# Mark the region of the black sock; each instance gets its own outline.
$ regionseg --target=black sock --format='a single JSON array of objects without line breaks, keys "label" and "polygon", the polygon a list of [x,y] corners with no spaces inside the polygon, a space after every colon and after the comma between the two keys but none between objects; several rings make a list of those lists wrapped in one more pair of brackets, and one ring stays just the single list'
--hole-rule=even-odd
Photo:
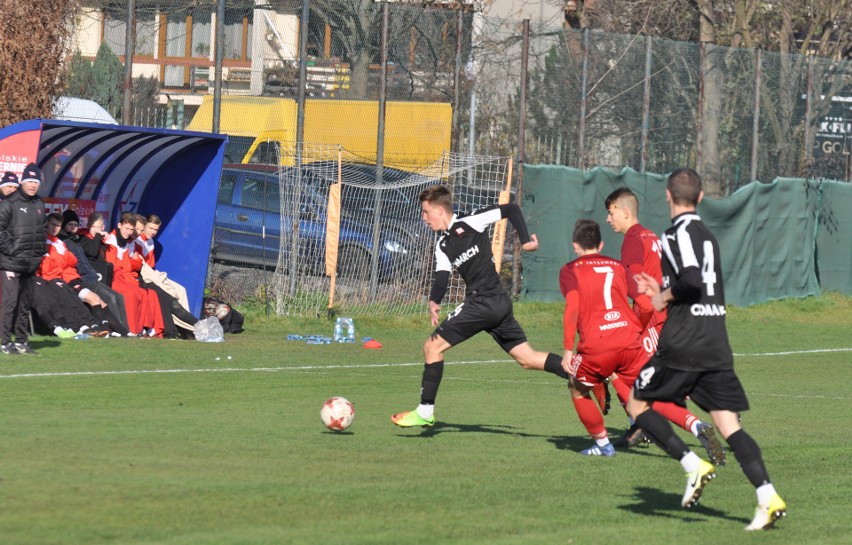
[{"label": "black sock", "polygon": [[444,365],[444,361],[442,360],[437,362],[425,364],[422,378],[421,389],[421,404],[429,404],[434,405],[438,390],[442,377]]},{"label": "black sock", "polygon": [[551,373],[567,380],[569,376],[562,367],[562,362],[563,358],[553,353],[548,353],[545,361],[544,368],[545,371]]},{"label": "black sock", "polygon": [[690,451],[686,445],[675,433],[670,423],[658,413],[652,409],[649,409],[640,414],[636,419],[636,425],[640,427],[652,440],[674,459],[679,460]]},{"label": "black sock", "polygon": [[770,482],[768,472],[762,459],[761,451],[758,445],[751,436],[742,429],[728,436],[727,441],[732,450],[744,473],[755,488]]}]

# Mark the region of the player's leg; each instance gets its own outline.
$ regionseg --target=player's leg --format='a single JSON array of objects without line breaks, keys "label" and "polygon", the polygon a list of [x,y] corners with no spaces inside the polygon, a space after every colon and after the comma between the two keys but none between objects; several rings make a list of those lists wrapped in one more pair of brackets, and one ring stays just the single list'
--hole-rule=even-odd
[{"label": "player's leg", "polygon": [[584,354],[575,354],[571,359],[568,369],[570,377],[568,385],[574,407],[581,422],[596,444],[580,452],[584,455],[613,457],[616,451],[609,440],[602,413],[593,399],[591,394],[596,384],[600,383],[600,377],[610,375],[615,364],[615,354],[596,355],[592,358]]},{"label": "player's leg", "polygon": [[701,459],[676,435],[669,421],[653,409],[650,404],[659,401],[668,401],[683,400],[696,379],[696,373],[675,371],[655,364],[653,357],[641,370],[635,383],[627,406],[629,414],[633,417],[637,425],[658,445],[670,456],[679,461],[687,475],[687,483],[682,502],[683,508],[691,508],[697,503],[706,484],[715,477],[715,468],[712,464]]},{"label": "player's leg", "polygon": [[493,315],[502,315],[502,318],[497,325],[488,329],[489,333],[496,342],[525,369],[545,371],[567,380],[569,376],[562,365],[562,357],[557,354],[535,350],[529,343],[521,326],[514,317],[511,299],[507,296],[495,296],[490,302]]},{"label": "player's leg", "polygon": [[735,373],[731,370],[711,373],[706,373],[691,397],[700,406],[708,409],[716,427],[725,439],[733,452],[743,472],[756,490],[758,504],[752,521],[745,530],[758,530],[771,528],[777,520],[786,514],[786,504],[777,492],[772,484],[758,444],[740,425],[738,414],[748,409],[748,400],[740,382]]},{"label": "player's leg", "polygon": [[421,402],[415,410],[395,414],[390,418],[394,424],[402,427],[431,426],[435,424],[434,411],[434,406],[443,373],[444,363],[443,354],[452,346],[437,333],[433,333],[424,344],[425,363],[421,381]]}]

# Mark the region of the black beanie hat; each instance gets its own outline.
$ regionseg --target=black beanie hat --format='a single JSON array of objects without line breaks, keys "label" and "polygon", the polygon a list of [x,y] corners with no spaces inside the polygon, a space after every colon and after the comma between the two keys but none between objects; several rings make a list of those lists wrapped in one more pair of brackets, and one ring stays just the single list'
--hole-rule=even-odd
[{"label": "black beanie hat", "polygon": [[7,170],[0,181],[0,187],[12,185],[18,188],[19,184],[19,180],[18,177],[15,173]]},{"label": "black beanie hat", "polygon": [[66,209],[62,214],[63,218],[62,227],[64,228],[67,223],[72,222],[76,222],[80,224],[79,217],[75,211],[70,209]]},{"label": "black beanie hat", "polygon": [[21,185],[25,182],[32,181],[36,182],[40,184],[42,181],[42,173],[39,167],[34,163],[29,163],[23,171],[20,181]]}]

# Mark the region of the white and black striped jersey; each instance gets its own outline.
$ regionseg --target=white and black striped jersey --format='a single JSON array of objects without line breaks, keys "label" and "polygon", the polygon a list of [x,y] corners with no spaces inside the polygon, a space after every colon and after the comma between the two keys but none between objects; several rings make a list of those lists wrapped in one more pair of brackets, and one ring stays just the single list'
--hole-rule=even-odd
[{"label": "white and black striped jersey", "polygon": [[[516,204],[505,204],[486,208],[469,215],[460,217],[454,213],[447,230],[440,235],[435,245],[436,271],[440,277],[442,272],[448,275],[454,269],[458,271],[466,285],[466,296],[475,293],[487,295],[505,292],[495,267],[491,246],[491,241],[487,231],[488,226],[504,218],[508,218],[517,231],[522,244],[530,240],[520,209]],[[442,289],[434,290],[430,298],[438,303],[444,294]]]},{"label": "white and black striped jersey", "polygon": [[696,213],[690,212],[675,217],[672,225],[661,238],[663,254],[662,264],[663,288],[671,286],[674,299],[668,306],[668,317],[661,333],[656,356],[670,368],[682,370],[728,370],[733,368],[733,356],[727,334],[725,319],[726,310],[720,256],[718,242]]}]

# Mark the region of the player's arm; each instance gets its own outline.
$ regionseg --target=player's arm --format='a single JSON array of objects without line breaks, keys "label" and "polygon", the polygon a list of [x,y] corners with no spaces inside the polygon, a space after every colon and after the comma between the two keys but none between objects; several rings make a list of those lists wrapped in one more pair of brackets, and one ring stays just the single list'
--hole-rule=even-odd
[{"label": "player's arm", "polygon": [[432,325],[435,326],[439,323],[440,304],[445,294],[449,284],[449,280],[452,269],[452,264],[447,256],[440,247],[440,238],[435,247],[436,272],[435,273],[429,296],[429,308]]},{"label": "player's arm", "polygon": [[577,288],[576,278],[567,266],[562,268],[559,280],[562,293],[565,300],[565,307],[563,315],[563,345],[564,349],[563,362],[563,368],[567,371],[574,354],[574,346],[577,330],[577,325],[579,317],[579,292]]},{"label": "player's arm", "polygon": [[534,234],[530,235],[520,207],[513,203],[508,203],[490,207],[479,211],[469,216],[463,218],[464,222],[480,232],[484,231],[488,226],[502,219],[508,219],[516,231],[522,246],[525,251],[534,251],[538,249],[538,243],[537,238]]},{"label": "player's arm", "polygon": [[682,271],[672,286],[662,290],[656,279],[644,272],[636,278],[639,290],[651,298],[654,308],[659,311],[663,310],[673,301],[693,301],[700,298],[702,287],[701,271],[696,267],[688,267]]},{"label": "player's arm", "polygon": [[655,310],[650,297],[639,291],[636,277],[640,275],[644,272],[644,267],[640,264],[634,263],[628,267],[628,294],[634,303],[634,310],[638,317],[643,329],[647,326]]},{"label": "player's arm", "polygon": [[638,317],[643,329],[644,329],[654,313],[654,308],[652,303],[650,297],[639,291],[636,277],[644,272],[644,247],[641,241],[637,238],[633,236],[626,236],[623,242],[621,250],[621,261],[628,269],[628,294],[634,303],[634,310]]}]

